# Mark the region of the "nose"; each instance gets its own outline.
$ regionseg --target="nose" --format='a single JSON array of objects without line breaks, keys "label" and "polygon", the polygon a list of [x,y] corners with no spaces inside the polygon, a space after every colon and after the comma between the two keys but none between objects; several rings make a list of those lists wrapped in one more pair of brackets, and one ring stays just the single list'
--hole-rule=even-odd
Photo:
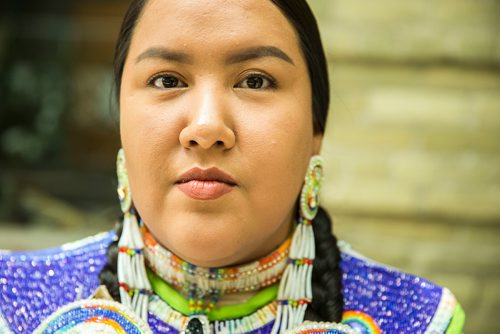
[{"label": "nose", "polygon": [[235,146],[235,132],[228,123],[230,117],[224,100],[223,93],[208,89],[200,90],[200,93],[192,96],[193,100],[198,102],[193,104],[188,123],[181,131],[179,137],[180,142],[185,148],[192,149],[200,148],[206,150],[213,148],[221,150],[228,150]]}]

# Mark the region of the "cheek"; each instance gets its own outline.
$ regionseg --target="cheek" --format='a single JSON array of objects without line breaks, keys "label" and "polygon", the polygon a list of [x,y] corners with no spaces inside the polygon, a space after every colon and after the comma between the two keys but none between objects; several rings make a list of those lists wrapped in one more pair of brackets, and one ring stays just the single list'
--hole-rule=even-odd
[{"label": "cheek", "polygon": [[143,78],[134,78],[126,64],[123,76],[120,101],[120,132],[122,144],[126,151],[142,151],[144,156],[150,154],[164,147],[168,147],[179,139],[175,136],[175,127],[179,127],[179,121],[174,113],[176,108],[167,107],[159,101],[154,99],[148,89],[144,87]]},{"label": "cheek", "polygon": [[169,169],[169,164],[165,164],[171,157],[178,143],[178,136],[175,128],[177,123],[167,117],[166,113],[159,108],[147,107],[147,102],[137,97],[132,96],[123,100],[120,116],[120,130],[122,143],[126,156],[128,173],[134,201],[140,212],[160,209],[163,198],[164,185],[174,172]]},{"label": "cheek", "polygon": [[304,177],[307,164],[312,153],[313,139],[311,120],[309,114],[299,107],[290,107],[271,111],[276,113],[276,117],[267,117],[265,121],[257,119],[253,121],[257,126],[252,127],[248,126],[249,131],[247,135],[248,145],[243,144],[241,157],[249,167],[252,191],[249,191],[258,207],[257,210],[266,214],[275,213],[277,217],[282,216],[292,208],[299,193]]},{"label": "cheek", "polygon": [[124,101],[120,114],[120,129],[122,144],[129,146],[134,146],[141,147],[145,149],[155,149],[161,145],[166,145],[179,140],[176,136],[175,129],[179,122],[164,108],[160,105],[154,105],[144,98],[133,96]]}]

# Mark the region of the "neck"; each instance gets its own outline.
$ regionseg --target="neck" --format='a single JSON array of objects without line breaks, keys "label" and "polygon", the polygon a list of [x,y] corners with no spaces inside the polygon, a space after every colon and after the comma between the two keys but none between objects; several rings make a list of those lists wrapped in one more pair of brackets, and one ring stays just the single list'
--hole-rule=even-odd
[{"label": "neck", "polygon": [[[238,266],[247,263],[263,258],[275,250],[290,237],[296,223],[292,210],[288,215],[277,224],[273,223],[272,226],[277,225],[271,230],[267,230],[265,234],[254,237],[248,236],[244,234],[234,238],[228,238],[224,233],[225,230],[219,226],[209,232],[197,230],[191,231],[188,237],[181,235],[181,239],[174,239],[165,236],[162,230],[151,229],[150,233],[156,237],[159,244],[184,261],[199,267],[208,268],[221,268]],[[255,231],[249,233],[254,236]]]},{"label": "neck", "polygon": [[160,245],[145,228],[143,232],[145,247],[145,256],[148,267],[157,275],[186,298],[193,302],[206,308],[242,303],[252,297],[255,293],[280,281],[281,277],[286,266],[291,241],[289,238],[273,251],[260,259],[242,265],[220,268],[207,268],[194,265],[181,259]]}]

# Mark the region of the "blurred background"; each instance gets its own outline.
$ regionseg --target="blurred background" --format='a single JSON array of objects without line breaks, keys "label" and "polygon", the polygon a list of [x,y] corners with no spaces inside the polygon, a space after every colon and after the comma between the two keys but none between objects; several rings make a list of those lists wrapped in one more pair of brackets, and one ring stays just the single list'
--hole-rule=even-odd
[{"label": "blurred background", "polygon": [[[357,250],[379,261],[425,277],[450,288],[462,303],[467,313],[466,333],[499,333],[500,323],[494,319],[500,311],[500,0],[377,1],[349,0],[309,0],[319,22],[330,66],[332,87],[332,106],[323,151],[328,173],[321,203],[333,214],[335,235],[352,244]],[[47,1],[2,1],[0,8],[0,249],[31,249],[53,246],[112,228],[119,211],[115,194],[114,164],[119,142],[117,113],[113,98],[111,61],[117,32],[128,2],[123,0]]]}]

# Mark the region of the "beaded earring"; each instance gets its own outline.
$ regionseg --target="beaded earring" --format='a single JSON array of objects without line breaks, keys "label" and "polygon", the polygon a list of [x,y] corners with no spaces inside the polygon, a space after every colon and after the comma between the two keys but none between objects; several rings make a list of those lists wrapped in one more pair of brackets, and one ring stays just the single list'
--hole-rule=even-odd
[{"label": "beaded earring", "polygon": [[319,155],[311,157],[304,180],[304,184],[301,193],[299,203],[299,217],[290,248],[290,254],[289,261],[282,278],[279,288],[277,301],[278,305],[276,318],[271,334],[283,333],[299,325],[304,321],[305,312],[312,299],[312,276],[313,264],[315,256],[315,247],[314,234],[312,226],[312,222],[317,214],[319,207],[319,195],[323,178],[323,160]]},{"label": "beaded earring", "polygon": [[311,157],[309,165],[306,174],[303,187],[301,192],[300,201],[300,215],[305,219],[312,221],[317,214],[319,207],[319,195],[323,179],[323,159],[318,155]]},{"label": "beaded earring", "polygon": [[122,233],[118,243],[119,253],[118,252],[117,274],[118,278],[121,303],[131,308],[143,319],[147,321],[149,295],[151,288],[146,272],[143,253],[144,245],[139,228],[139,224],[135,210],[132,204],[132,197],[125,162],[125,155],[123,149],[120,149],[117,156],[117,169],[118,185],[117,190],[120,201],[122,211],[124,216]]}]

